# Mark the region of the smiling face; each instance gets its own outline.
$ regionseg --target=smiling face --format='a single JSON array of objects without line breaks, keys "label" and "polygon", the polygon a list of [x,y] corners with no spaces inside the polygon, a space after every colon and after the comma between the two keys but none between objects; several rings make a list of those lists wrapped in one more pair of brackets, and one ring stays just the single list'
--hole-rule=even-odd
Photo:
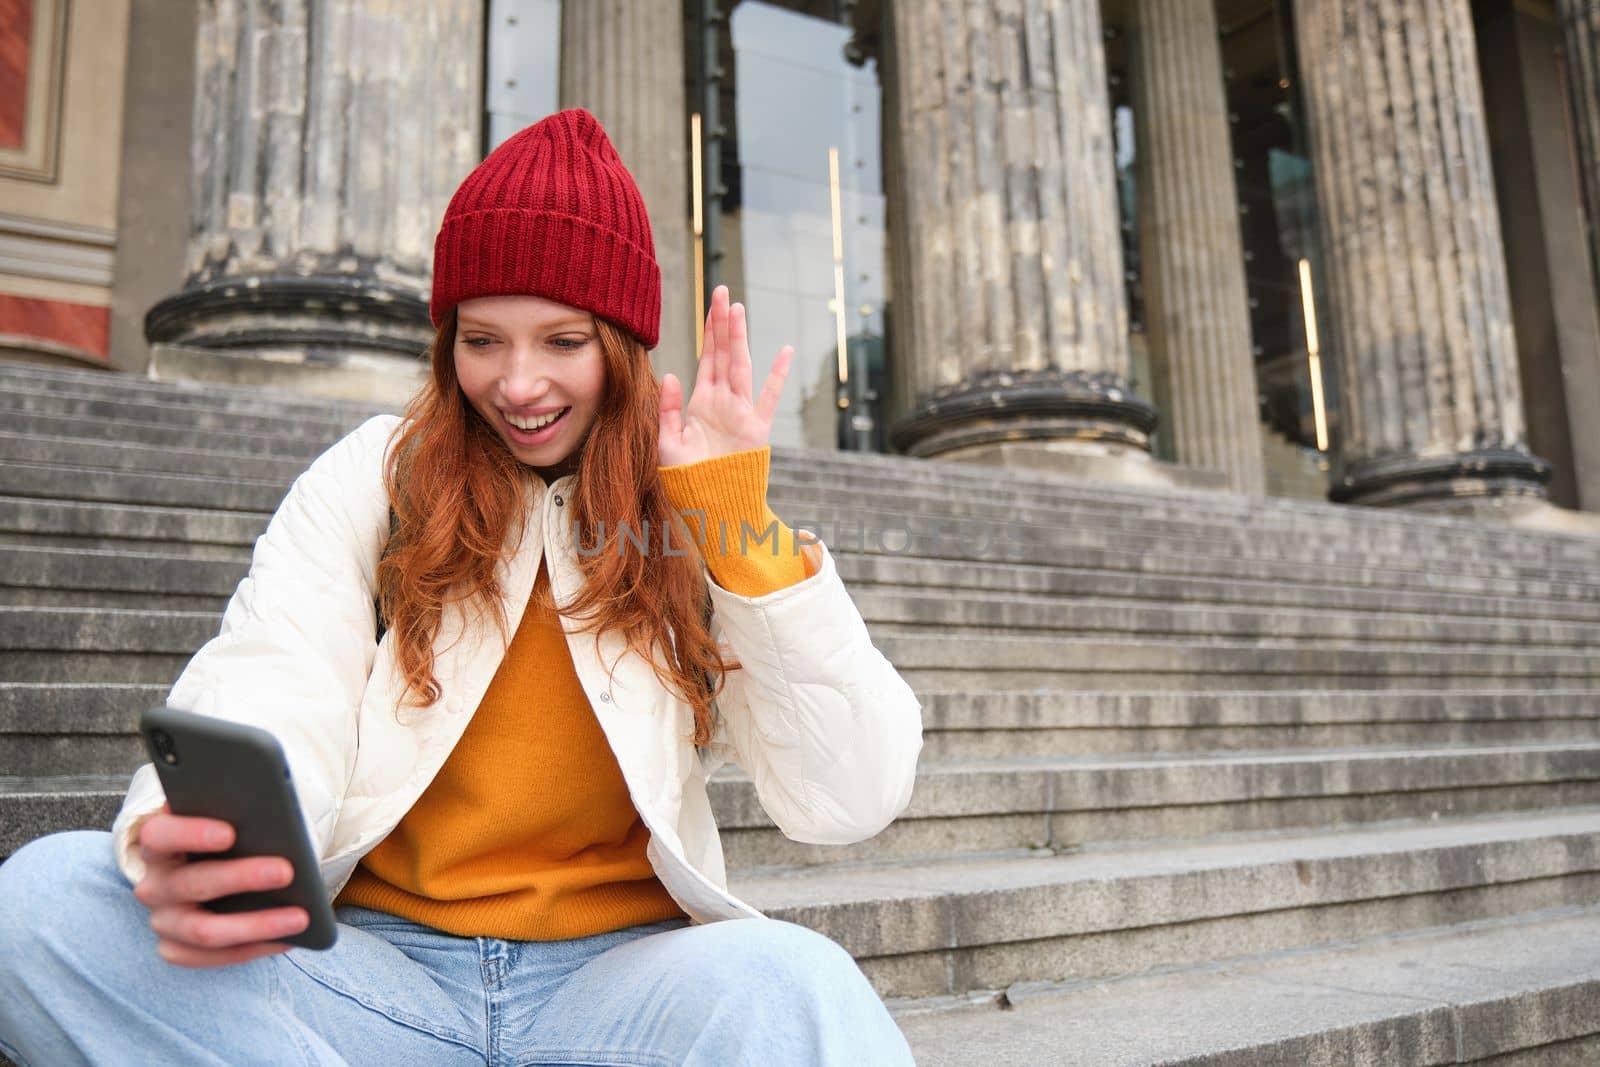
[{"label": "smiling face", "polygon": [[579,451],[598,415],[605,385],[605,363],[593,314],[533,295],[477,297],[458,304],[454,364],[462,393],[519,460],[551,479],[575,470]]}]

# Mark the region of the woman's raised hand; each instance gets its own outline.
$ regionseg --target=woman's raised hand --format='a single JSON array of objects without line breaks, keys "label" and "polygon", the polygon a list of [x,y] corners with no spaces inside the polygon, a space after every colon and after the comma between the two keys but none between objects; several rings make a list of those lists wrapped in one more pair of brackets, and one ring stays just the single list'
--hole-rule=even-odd
[{"label": "woman's raised hand", "polygon": [[752,372],[744,305],[736,303],[730,307],[727,286],[719,286],[713,291],[693,393],[684,412],[681,382],[671,372],[664,376],[660,391],[659,465],[668,466],[686,464],[768,445],[771,426],[794,350],[786,345],[778,353],[759,397],[752,402]]}]

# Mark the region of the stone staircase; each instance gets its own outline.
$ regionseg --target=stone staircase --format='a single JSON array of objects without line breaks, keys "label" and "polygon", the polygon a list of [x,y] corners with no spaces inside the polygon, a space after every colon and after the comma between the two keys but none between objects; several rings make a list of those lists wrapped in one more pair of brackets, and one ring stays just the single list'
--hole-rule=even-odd
[{"label": "stone staircase", "polygon": [[[879,646],[922,697],[927,742],[911,809],[875,840],[843,849],[803,845],[780,836],[736,773],[712,782],[735,890],[770,914],[820,929],[852,952],[896,1013],[924,1064],[1572,1064],[1600,1062],[1600,540],[1300,501],[1116,488],[939,462],[774,449],[772,508],[825,536]],[[163,385],[96,373],[0,364],[0,857],[41,833],[109,823],[140,752],[133,725],[217,624],[259,533],[295,474],[371,409],[266,392]]]}]

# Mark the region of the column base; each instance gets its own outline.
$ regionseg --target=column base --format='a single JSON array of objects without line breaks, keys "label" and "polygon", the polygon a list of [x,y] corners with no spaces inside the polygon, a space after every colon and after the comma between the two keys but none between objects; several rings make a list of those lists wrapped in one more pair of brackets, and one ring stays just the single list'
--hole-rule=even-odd
[{"label": "column base", "polygon": [[1423,513],[1497,523],[1519,528],[1570,535],[1600,537],[1600,514],[1566,509],[1537,498],[1521,497],[1485,497],[1430,501],[1411,509]]},{"label": "column base", "polygon": [[1551,467],[1547,462],[1522,450],[1491,446],[1470,452],[1436,456],[1388,456],[1359,462],[1349,467],[1329,490],[1330,501],[1373,506],[1426,507],[1433,504],[1472,499],[1513,498],[1544,500]]},{"label": "column base", "polygon": [[308,361],[300,356],[200,348],[170,344],[154,344],[147,374],[152,380],[262,387],[328,398],[354,401],[401,409],[429,376],[428,365],[419,357],[354,354],[338,364]]},{"label": "column base", "polygon": [[1105,373],[1049,371],[990,372],[938,392],[922,401],[909,415],[895,423],[888,434],[894,451],[922,458],[943,457],[956,451],[1015,442],[1069,441],[1091,443],[1104,449],[1150,453],[1150,435],[1159,420],[1154,407],[1134,394],[1121,376]]},{"label": "column base", "polygon": [[201,348],[294,353],[305,361],[338,364],[354,354],[374,354],[416,358],[428,348],[434,335],[424,296],[415,290],[376,279],[372,264],[353,264],[351,274],[264,274],[225,276],[194,285],[157,303],[145,316],[145,334],[150,343],[169,343]]},{"label": "column base", "polygon": [[1105,484],[1232,493],[1227,475],[1221,471],[1184,466],[1158,460],[1139,450],[1105,448],[1090,442],[1062,441],[1007,441],[942,452],[935,458],[941,462],[958,462],[1011,471],[1041,472]]}]

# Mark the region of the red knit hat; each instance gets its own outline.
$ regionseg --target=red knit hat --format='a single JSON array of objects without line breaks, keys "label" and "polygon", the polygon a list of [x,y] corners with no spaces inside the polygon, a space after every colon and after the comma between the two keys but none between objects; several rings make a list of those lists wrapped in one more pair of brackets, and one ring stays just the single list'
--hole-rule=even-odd
[{"label": "red knit hat", "polygon": [[647,210],[639,190],[595,116],[582,107],[554,113],[505,140],[465,178],[450,201],[435,242],[431,319],[437,329],[447,311],[461,301],[481,296],[531,294],[588,311],[617,323],[653,350],[658,339],[662,289]]}]

